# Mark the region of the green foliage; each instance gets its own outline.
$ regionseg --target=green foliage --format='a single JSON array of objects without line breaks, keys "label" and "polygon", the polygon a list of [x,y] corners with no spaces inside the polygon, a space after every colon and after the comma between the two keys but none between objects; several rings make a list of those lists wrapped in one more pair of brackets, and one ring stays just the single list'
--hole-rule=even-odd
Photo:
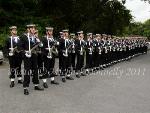
[{"label": "green foliage", "polygon": [[5,44],[6,38],[7,40],[8,35],[4,34],[0,34],[0,50],[3,49],[3,48]]},{"label": "green foliage", "polygon": [[143,0],[141,1],[149,2],[150,4],[150,0]]},{"label": "green foliage", "polygon": [[[140,0],[142,1],[150,3],[150,0]],[[122,3],[125,4],[126,2],[126,0],[122,0]]]},{"label": "green foliage", "polygon": [[[132,18],[132,17],[129,10],[128,11],[124,5],[124,2],[120,2],[117,0],[110,1],[108,0],[0,0],[0,33],[1,39],[0,40],[3,40],[5,35],[8,34],[8,27],[12,25],[14,25],[18,26],[19,35],[23,33],[25,30],[25,25],[29,23],[33,23],[37,24],[38,28],[37,26],[41,36],[45,31],[45,26],[49,25],[54,27],[55,29],[53,34],[58,35],[59,31],[60,31],[65,28],[69,28],[70,32],[75,32],[79,30],[83,30],[86,32],[101,33],[105,33],[115,35],[115,34],[120,35],[122,35],[125,28],[129,25]],[[2,45],[1,42],[0,45]]]},{"label": "green foliage", "polygon": [[125,32],[126,35],[134,35],[132,34],[136,35],[148,37],[150,40],[150,19],[148,20],[143,23],[135,22],[130,24],[129,27],[126,27]]}]

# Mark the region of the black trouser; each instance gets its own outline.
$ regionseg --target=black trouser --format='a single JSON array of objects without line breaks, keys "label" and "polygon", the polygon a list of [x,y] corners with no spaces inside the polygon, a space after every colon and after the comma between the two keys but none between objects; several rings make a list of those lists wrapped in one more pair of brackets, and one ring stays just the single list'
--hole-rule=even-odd
[{"label": "black trouser", "polygon": [[62,60],[63,56],[63,53],[61,52],[59,52],[59,68],[61,71],[62,66],[62,62],[63,58]]},{"label": "black trouser", "polygon": [[144,52],[148,53],[147,52],[148,48],[147,46],[144,46]]},{"label": "black trouser", "polygon": [[134,49],[133,48],[129,51],[131,51],[131,57],[134,53]]},{"label": "black trouser", "polygon": [[129,52],[129,48],[127,46],[126,51],[126,57],[127,59],[130,55]]},{"label": "black trouser", "polygon": [[66,71],[67,74],[71,74],[72,69],[71,71],[72,62],[72,58],[71,53],[68,53],[68,56],[66,64],[66,69],[67,73]]},{"label": "black trouser", "polygon": [[101,65],[104,65],[105,63],[105,53],[106,52],[102,51],[101,56]]},{"label": "black trouser", "polygon": [[120,60],[123,59],[124,55],[123,57],[123,51],[121,51],[119,52],[120,56]]},{"label": "black trouser", "polygon": [[38,56],[38,68],[39,74],[42,74],[43,72],[43,57],[41,53],[39,53]]},{"label": "black trouser", "polygon": [[46,55],[44,55],[43,58],[44,66],[43,77],[41,78],[45,79],[49,77],[55,77],[54,71],[55,61],[55,57],[49,58],[48,59]]},{"label": "black trouser", "polygon": [[71,65],[73,69],[74,71],[75,69],[75,63],[76,53],[71,53]]},{"label": "black trouser", "polygon": [[135,46],[135,54],[138,54],[138,50],[139,51],[137,46],[136,48]]},{"label": "black trouser", "polygon": [[145,46],[141,47],[141,50],[143,54],[144,52],[144,47]]},{"label": "black trouser", "polygon": [[112,62],[116,60],[115,51],[112,51]]},{"label": "black trouser", "polygon": [[[23,87],[29,87],[31,74],[33,75],[33,76],[32,80],[33,84],[39,84],[38,74],[37,61],[37,55],[35,54],[31,54],[33,55],[29,58],[28,59],[25,55],[24,60],[24,74],[25,72],[24,77]],[[31,72],[32,70],[32,74]]]},{"label": "black trouser", "polygon": [[69,65],[68,64],[69,61],[70,63],[69,57],[70,57],[68,53],[68,56],[64,56],[62,51],[61,53],[60,51],[59,56],[60,54],[59,61],[59,65],[60,63],[59,67],[61,71],[60,74],[60,76],[65,76],[66,75],[68,66],[69,66],[70,64],[69,62]]},{"label": "black trouser", "polygon": [[9,56],[10,72],[10,78],[15,78],[15,72],[17,76],[18,77],[22,77],[21,72],[22,56],[22,54],[20,53],[16,53],[12,56]]},{"label": "black trouser", "polygon": [[107,64],[110,63],[111,63],[112,57],[112,52],[110,51],[108,51],[107,56]]},{"label": "black trouser", "polygon": [[132,54],[132,49],[130,49],[129,52],[129,56],[133,55]]},{"label": "black trouser", "polygon": [[124,52],[124,60],[127,56],[126,55],[126,50],[122,51]]},{"label": "black trouser", "polygon": [[81,53],[77,53],[77,59],[76,68],[76,72],[81,72],[84,66],[84,54],[82,55],[79,54]]},{"label": "black trouser", "polygon": [[100,57],[99,52],[94,52],[93,60],[94,62],[93,63],[94,67],[99,67],[100,61],[101,60]]},{"label": "black trouser", "polygon": [[109,58],[108,54],[109,53],[104,53],[104,64],[108,64],[108,56]]},{"label": "black trouser", "polygon": [[99,66],[102,65],[103,65],[103,59],[102,54],[99,54],[98,56],[98,60]]},{"label": "black trouser", "polygon": [[117,56],[117,60],[120,60],[120,50],[117,50],[116,54]]},{"label": "black trouser", "polygon": [[86,55],[86,69],[93,68],[93,54],[89,54],[89,52],[87,52]]},{"label": "black trouser", "polygon": [[139,46],[138,49],[138,53],[141,53],[141,50]]}]

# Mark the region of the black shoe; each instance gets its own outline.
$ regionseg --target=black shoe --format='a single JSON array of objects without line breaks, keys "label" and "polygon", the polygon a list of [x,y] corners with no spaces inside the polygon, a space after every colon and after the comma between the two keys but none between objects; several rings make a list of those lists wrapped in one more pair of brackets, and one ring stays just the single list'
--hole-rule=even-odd
[{"label": "black shoe", "polygon": [[41,76],[39,76],[39,79],[43,79],[43,77]]},{"label": "black shoe", "polygon": [[43,87],[46,88],[48,88],[48,84],[47,83],[43,83]]},{"label": "black shoe", "polygon": [[51,81],[51,84],[59,85],[59,83],[55,81]]},{"label": "black shoe", "polygon": [[78,74],[75,76],[78,78],[80,78],[80,75]]},{"label": "black shoe", "polygon": [[70,80],[74,80],[74,78],[72,77],[66,77],[66,79]]},{"label": "black shoe", "polygon": [[103,68],[106,68],[106,65],[103,65]]},{"label": "black shoe", "polygon": [[92,72],[95,73],[96,71],[95,67]]},{"label": "black shoe", "polygon": [[53,73],[53,76],[59,76],[55,73]]},{"label": "black shoe", "polygon": [[23,81],[22,80],[18,80],[18,84],[23,84]]},{"label": "black shoe", "polygon": [[43,91],[45,89],[39,86],[35,86],[34,89],[36,90]]},{"label": "black shoe", "polygon": [[89,73],[93,73],[93,70],[91,69],[90,68]]},{"label": "black shoe", "polygon": [[96,72],[100,70],[101,69],[97,67],[96,70]]},{"label": "black shoe", "polygon": [[88,75],[89,75],[89,71],[84,72]]},{"label": "black shoe", "polygon": [[66,80],[65,78],[64,78],[62,78],[62,82],[64,82],[65,84]]},{"label": "black shoe", "polygon": [[104,68],[102,67],[99,68],[102,70],[104,70]]},{"label": "black shoe", "polygon": [[82,73],[81,72],[81,76],[88,76],[86,74]]},{"label": "black shoe", "polygon": [[29,95],[29,93],[28,89],[24,89],[24,95]]},{"label": "black shoe", "polygon": [[33,77],[33,74],[31,74],[31,77]]},{"label": "black shoe", "polygon": [[106,69],[108,66],[108,64],[106,64]]},{"label": "black shoe", "polygon": [[15,84],[13,80],[10,85],[10,88],[14,87]]}]

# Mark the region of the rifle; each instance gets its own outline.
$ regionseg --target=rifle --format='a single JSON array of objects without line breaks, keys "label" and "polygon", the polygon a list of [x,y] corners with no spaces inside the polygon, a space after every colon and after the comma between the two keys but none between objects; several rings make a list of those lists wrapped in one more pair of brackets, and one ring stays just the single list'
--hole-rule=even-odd
[{"label": "rifle", "polygon": [[8,48],[10,49],[9,56],[13,56],[15,52],[20,53],[18,52],[22,52],[18,50],[17,46],[13,48]]},{"label": "rifle", "polygon": [[67,47],[66,48],[63,52],[63,56],[68,57],[68,50],[73,46],[71,44]]},{"label": "rifle", "polygon": [[[54,45],[53,47],[49,48],[51,47],[47,48],[44,48],[49,51],[47,57],[47,58],[51,58],[50,59],[54,56],[51,56],[54,54],[57,56],[58,55],[58,51],[55,47]],[[52,54],[52,53],[53,53],[53,54]]]},{"label": "rifle", "polygon": [[37,44],[29,51],[25,51],[25,55],[30,58],[31,57],[33,52],[40,44],[39,42],[38,44]]}]

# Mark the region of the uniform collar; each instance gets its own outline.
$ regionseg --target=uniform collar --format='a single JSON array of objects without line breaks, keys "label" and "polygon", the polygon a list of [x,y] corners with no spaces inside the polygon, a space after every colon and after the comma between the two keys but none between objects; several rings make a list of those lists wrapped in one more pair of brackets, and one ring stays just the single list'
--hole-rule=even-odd
[{"label": "uniform collar", "polygon": [[15,39],[15,40],[20,38],[18,37],[20,36],[10,36],[10,38]]},{"label": "uniform collar", "polygon": [[49,37],[50,36],[46,36],[47,40],[53,41],[51,40],[53,40],[53,36]]}]

